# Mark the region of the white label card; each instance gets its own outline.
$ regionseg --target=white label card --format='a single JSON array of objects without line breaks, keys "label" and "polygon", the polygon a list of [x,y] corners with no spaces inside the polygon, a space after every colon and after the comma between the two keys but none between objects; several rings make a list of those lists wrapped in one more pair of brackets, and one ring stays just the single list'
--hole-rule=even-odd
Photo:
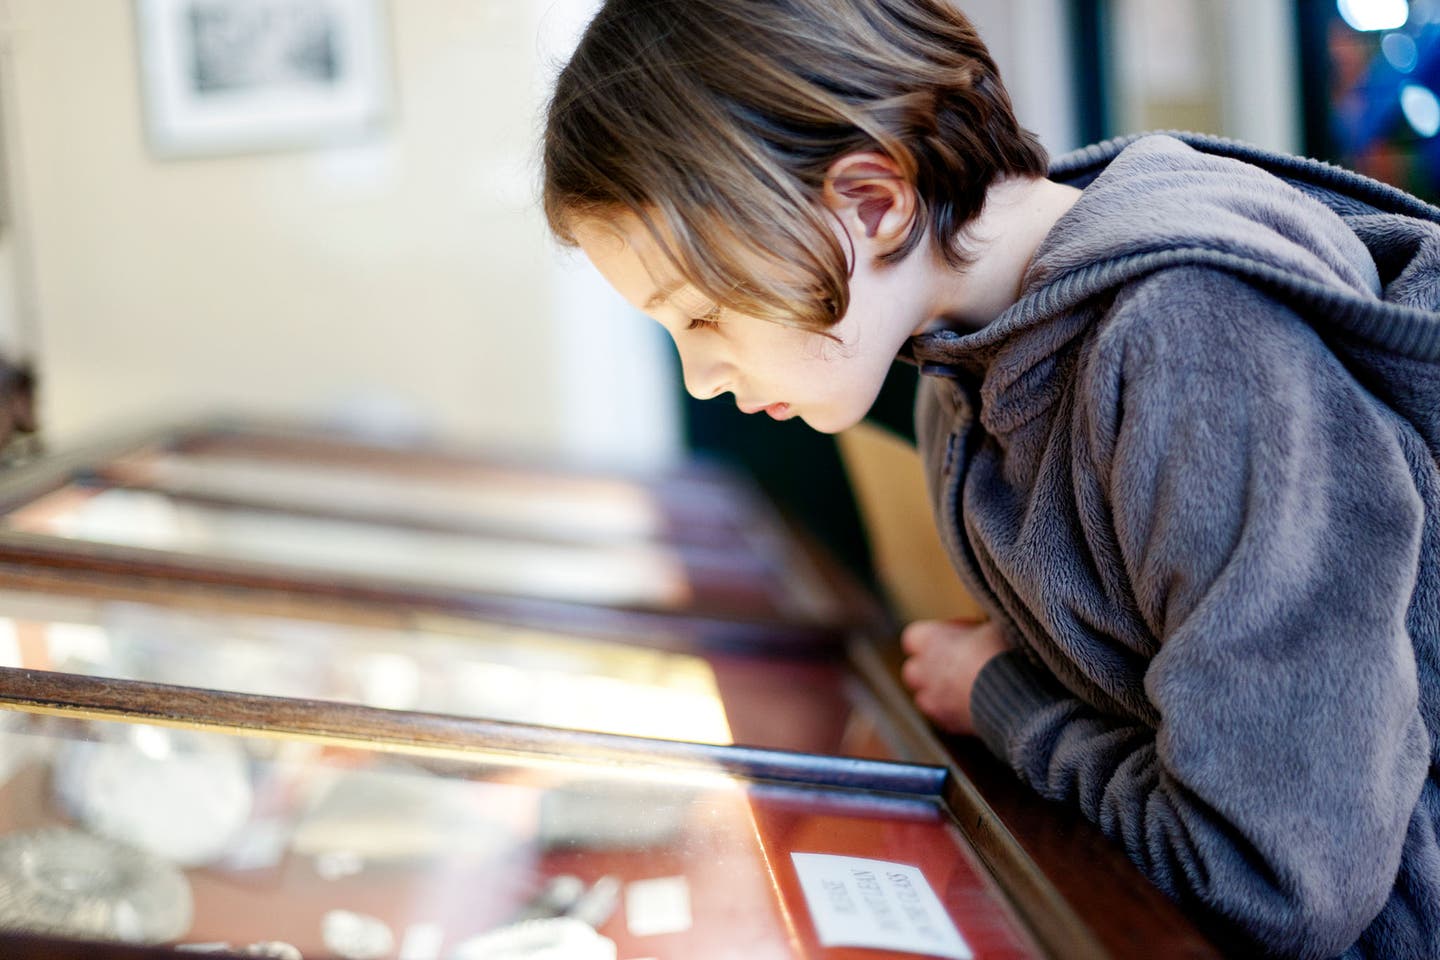
[{"label": "white label card", "polygon": [[814,853],[791,853],[792,859],[822,946],[851,946],[901,951],[956,960],[971,960],[974,956],[918,867],[891,862]]},{"label": "white label card", "polygon": [[625,892],[627,926],[632,936],[641,937],[689,931],[693,923],[688,882],[684,876],[676,876],[635,881],[627,885]]}]

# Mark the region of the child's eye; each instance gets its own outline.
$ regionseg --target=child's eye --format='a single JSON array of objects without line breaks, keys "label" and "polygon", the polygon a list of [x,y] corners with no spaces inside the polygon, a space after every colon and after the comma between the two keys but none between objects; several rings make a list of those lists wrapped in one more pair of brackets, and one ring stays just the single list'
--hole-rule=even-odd
[{"label": "child's eye", "polygon": [[691,331],[716,328],[721,314],[721,307],[717,304],[702,316],[691,319],[687,327]]}]

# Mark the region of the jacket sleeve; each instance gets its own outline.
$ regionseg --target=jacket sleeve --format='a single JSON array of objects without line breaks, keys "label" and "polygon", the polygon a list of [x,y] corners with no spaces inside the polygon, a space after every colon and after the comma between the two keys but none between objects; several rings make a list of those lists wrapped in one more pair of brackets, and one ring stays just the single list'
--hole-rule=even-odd
[{"label": "jacket sleeve", "polygon": [[1231,277],[1193,269],[1118,297],[1100,333],[1108,360],[1092,363],[1077,402],[1095,460],[1075,468],[1093,471],[1110,504],[1113,541],[1138,614],[1157,645],[1143,680],[1156,725],[1103,714],[1075,698],[1023,651],[1006,654],[985,667],[975,686],[973,710],[978,733],[1042,795],[1075,805],[1111,836],[1161,889],[1281,956],[1330,957],[1352,944],[1389,898],[1428,764],[1429,739],[1418,711],[1416,666],[1405,617],[1417,574],[1422,507],[1396,429],[1314,333],[1287,308]]}]

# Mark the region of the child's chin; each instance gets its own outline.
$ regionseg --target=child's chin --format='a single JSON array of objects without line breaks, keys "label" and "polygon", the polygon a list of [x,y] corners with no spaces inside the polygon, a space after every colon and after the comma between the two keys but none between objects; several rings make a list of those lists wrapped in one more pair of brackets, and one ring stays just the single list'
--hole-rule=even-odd
[{"label": "child's chin", "polygon": [[837,434],[858,424],[864,418],[864,410],[857,414],[850,414],[846,412],[839,413],[831,411],[820,412],[812,411],[797,412],[796,418],[802,420],[810,427],[818,432],[829,434]]}]

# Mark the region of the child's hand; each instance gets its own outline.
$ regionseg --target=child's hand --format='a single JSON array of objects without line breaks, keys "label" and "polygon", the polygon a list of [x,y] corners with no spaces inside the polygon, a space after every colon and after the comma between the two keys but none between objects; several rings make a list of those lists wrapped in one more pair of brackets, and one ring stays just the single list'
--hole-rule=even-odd
[{"label": "child's hand", "polygon": [[927,620],[912,622],[901,634],[902,647],[908,656],[902,667],[901,677],[914,693],[916,706],[938,726],[953,733],[972,734],[973,730],[970,705],[973,686],[982,668],[996,655],[1008,649],[999,629],[993,622],[938,621]]}]

